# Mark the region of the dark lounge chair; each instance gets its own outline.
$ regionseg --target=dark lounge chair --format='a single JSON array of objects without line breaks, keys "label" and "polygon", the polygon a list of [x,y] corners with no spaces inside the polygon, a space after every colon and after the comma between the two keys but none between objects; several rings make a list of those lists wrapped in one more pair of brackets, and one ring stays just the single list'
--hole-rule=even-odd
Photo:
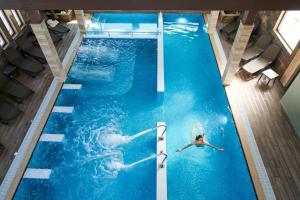
[{"label": "dark lounge chair", "polygon": [[0,74],[0,92],[8,96],[17,102],[20,103],[33,93],[33,91],[19,82],[13,79],[9,79],[9,78],[2,74]]},{"label": "dark lounge chair", "polygon": [[260,56],[254,59],[247,63],[248,64],[243,65],[241,69],[245,70],[245,71],[253,77],[263,70],[265,69],[274,62],[280,52],[280,47],[275,44],[272,44],[268,46],[268,47]]},{"label": "dark lounge chair", "polygon": [[29,57],[24,57],[21,53],[20,51],[13,47],[11,47],[4,50],[4,54],[9,63],[17,67],[17,69],[23,71],[33,77],[34,77],[46,68],[40,63],[34,59]]},{"label": "dark lounge chair", "polygon": [[220,32],[225,38],[227,40],[229,39],[230,35],[231,34],[237,31],[240,23],[240,17],[238,17],[238,18],[226,25],[220,29]]},{"label": "dark lounge chair", "polygon": [[49,33],[51,37],[53,42],[56,43],[57,43],[62,40],[62,35],[61,34],[57,34],[50,30],[49,29]]},{"label": "dark lounge chair", "polygon": [[[7,124],[11,121],[15,119],[21,112],[21,111],[17,109],[17,108],[10,104],[4,101],[0,100],[0,120],[3,124]],[[1,143],[0,146],[0,152],[3,151],[4,147]]]},{"label": "dark lounge chair", "polygon": [[[38,42],[30,26],[28,26],[25,30],[23,34],[26,35],[27,39],[35,45],[38,45]],[[49,33],[51,37],[53,42],[56,43],[60,41],[61,39],[62,41],[62,36],[59,34],[55,34],[53,31],[49,30]]]},{"label": "dark lounge chair", "polygon": [[0,72],[5,75],[9,77],[15,77],[13,76],[17,74],[16,69],[16,67],[11,65],[2,65],[4,66],[0,66]]},{"label": "dark lounge chair", "polygon": [[272,40],[272,37],[268,35],[261,35],[255,43],[255,44],[246,49],[242,57],[242,62],[245,63],[257,57],[258,56],[268,47]]},{"label": "dark lounge chair", "polygon": [[38,46],[33,45],[33,43],[32,42],[28,40],[26,35],[21,35],[16,41],[16,42],[20,48],[24,53],[29,55],[33,57],[39,61],[40,62],[44,64],[47,62],[43,53],[40,47]]},{"label": "dark lounge chair", "polygon": [[[53,27],[48,23],[48,20],[52,20],[53,19],[47,19],[46,22],[47,25],[49,30],[51,30],[55,32],[56,33],[65,34],[63,33],[67,33],[71,30],[69,28],[59,23]],[[57,20],[53,20],[56,21],[58,22]]]}]

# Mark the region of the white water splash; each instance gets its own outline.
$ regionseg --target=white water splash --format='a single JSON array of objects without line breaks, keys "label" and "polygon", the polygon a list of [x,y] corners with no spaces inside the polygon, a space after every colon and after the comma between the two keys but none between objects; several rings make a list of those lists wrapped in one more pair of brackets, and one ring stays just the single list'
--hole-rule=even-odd
[{"label": "white water splash", "polygon": [[109,134],[101,135],[99,141],[101,145],[105,148],[114,148],[123,144],[126,144],[146,134],[155,130],[156,130],[156,126],[155,128],[151,128],[140,132],[135,134],[136,135],[128,136],[120,134],[113,133]]},{"label": "white water splash", "polygon": [[157,157],[157,155],[152,155],[148,157],[135,162],[130,164],[127,164],[127,165],[119,161],[115,161],[117,160],[107,163],[106,162],[106,166],[109,170],[113,171],[115,170],[119,171],[123,169],[128,169],[133,167],[137,165],[147,161],[149,160]]}]

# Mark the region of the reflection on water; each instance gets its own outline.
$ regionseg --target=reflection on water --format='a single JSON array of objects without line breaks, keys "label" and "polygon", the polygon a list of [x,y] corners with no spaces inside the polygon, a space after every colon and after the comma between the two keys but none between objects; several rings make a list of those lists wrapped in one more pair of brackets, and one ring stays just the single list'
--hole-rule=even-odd
[{"label": "reflection on water", "polygon": [[186,23],[175,21],[177,22],[164,22],[164,34],[168,34],[170,35],[175,34],[179,34],[184,37],[188,37],[189,39],[193,39],[197,37],[199,36],[196,34],[191,35],[188,33],[195,32],[195,33],[197,32],[199,27],[199,23],[193,22],[184,22]]}]

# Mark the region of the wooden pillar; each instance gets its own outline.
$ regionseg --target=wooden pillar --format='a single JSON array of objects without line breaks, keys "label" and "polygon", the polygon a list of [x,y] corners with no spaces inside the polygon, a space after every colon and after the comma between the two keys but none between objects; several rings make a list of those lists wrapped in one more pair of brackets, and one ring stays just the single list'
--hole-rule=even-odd
[{"label": "wooden pillar", "polygon": [[208,22],[208,26],[207,30],[209,34],[213,34],[216,30],[218,20],[219,12],[220,11],[211,11],[209,17]]},{"label": "wooden pillar", "polygon": [[51,70],[54,77],[56,79],[60,82],[61,82],[65,81],[66,77],[66,73],[65,72],[61,61],[59,57],[51,37],[46,24],[44,20],[42,18],[39,12],[40,11],[35,10],[34,11],[30,11],[28,12],[29,14],[31,26],[34,33],[43,52]]},{"label": "wooden pillar", "polygon": [[222,79],[223,83],[225,86],[230,84],[234,78],[236,71],[238,70],[239,64],[243,55],[254,26],[254,22],[256,14],[256,12],[250,12],[246,11],[243,15],[242,19],[241,21],[229,55],[224,71],[222,75]]},{"label": "wooden pillar", "polygon": [[300,68],[300,47],[299,47],[292,60],[287,68],[284,73],[280,80],[283,86],[286,87],[288,86],[298,73],[298,72]]},{"label": "wooden pillar", "polygon": [[75,15],[79,28],[81,33],[85,33],[86,31],[85,23],[84,12],[83,10],[74,10]]}]

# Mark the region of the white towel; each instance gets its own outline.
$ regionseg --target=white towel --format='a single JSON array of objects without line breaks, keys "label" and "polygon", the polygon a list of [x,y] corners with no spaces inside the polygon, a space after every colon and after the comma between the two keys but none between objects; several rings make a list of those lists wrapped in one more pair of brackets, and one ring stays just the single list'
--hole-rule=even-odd
[{"label": "white towel", "polygon": [[53,28],[59,23],[57,20],[48,19],[47,22],[48,25]]}]

